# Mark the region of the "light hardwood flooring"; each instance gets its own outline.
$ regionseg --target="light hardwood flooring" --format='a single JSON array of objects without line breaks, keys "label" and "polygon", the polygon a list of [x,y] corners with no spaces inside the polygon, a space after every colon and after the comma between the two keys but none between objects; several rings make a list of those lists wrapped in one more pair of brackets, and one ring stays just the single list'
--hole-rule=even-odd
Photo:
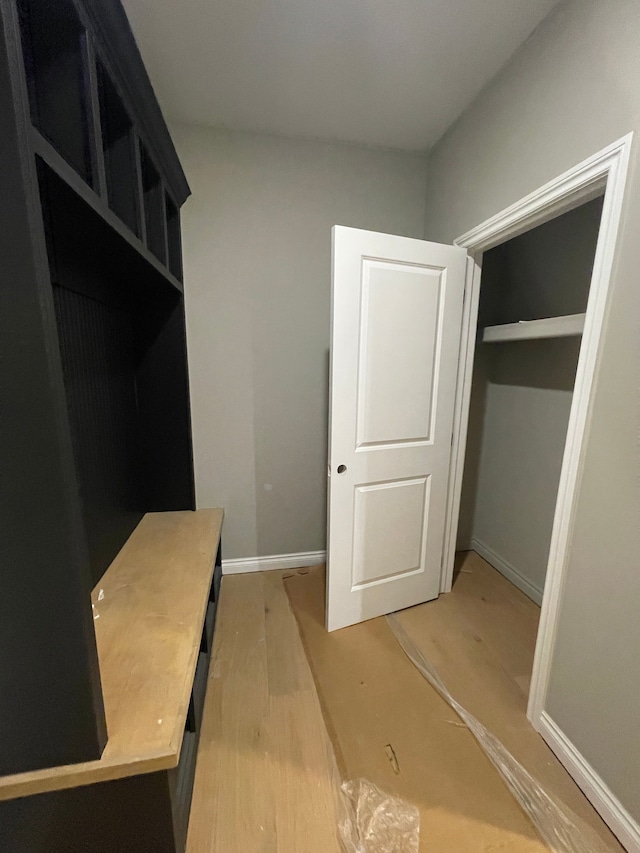
[{"label": "light hardwood flooring", "polygon": [[[321,568],[224,577],[201,739],[187,849],[189,853],[328,853],[340,850],[337,837],[339,779],[362,776],[419,806],[421,816],[420,853],[540,853],[547,849],[467,729],[406,658],[384,619],[377,619],[328,635],[323,626],[324,572]],[[622,849],[524,716],[539,609],[472,551],[461,560],[453,593],[401,613],[403,627],[437,669],[454,696],[492,730],[566,808],[588,837],[591,849],[619,853]]]},{"label": "light hardwood flooring", "polygon": [[202,726],[187,845],[190,853],[338,853],[336,798],[338,789],[334,758],[311,674],[279,572],[224,576]]}]

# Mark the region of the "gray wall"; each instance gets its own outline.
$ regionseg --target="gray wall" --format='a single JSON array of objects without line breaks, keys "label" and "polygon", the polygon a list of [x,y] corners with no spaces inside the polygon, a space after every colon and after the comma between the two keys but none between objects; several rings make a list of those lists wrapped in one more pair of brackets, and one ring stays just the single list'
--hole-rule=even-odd
[{"label": "gray wall", "polygon": [[[464,523],[459,529],[459,547],[473,547],[537,602],[541,602],[546,572],[556,499],[575,379],[580,341],[579,337],[478,345],[473,391],[461,517]],[[602,207],[602,199],[596,199],[484,254],[480,318],[480,326],[585,312]]]},{"label": "gray wall", "polygon": [[194,194],[183,210],[185,282],[197,500],[198,506],[225,506],[224,557],[229,558],[322,550],[325,546],[326,502],[327,386],[329,337],[331,226],[337,224],[416,237],[424,235],[426,159],[411,154],[174,125],[172,132]]},{"label": "gray wall", "polygon": [[[640,693],[640,670],[637,660],[640,643],[640,393],[640,239],[640,207],[639,140],[635,138],[621,230],[614,261],[613,286],[599,362],[592,416],[587,442],[555,647],[547,711],[636,819],[640,821],[640,739],[636,736]],[[640,130],[640,4],[635,0],[578,0],[564,4],[539,27],[510,63],[443,138],[430,156],[426,235],[429,239],[451,240],[626,133]]]},{"label": "gray wall", "polygon": [[579,341],[576,337],[539,342],[523,342],[483,345],[488,362],[485,386],[473,390],[484,399],[479,459],[469,459],[468,475],[473,476],[477,464],[477,478],[470,544],[534,600],[540,603],[544,586],[554,513],[578,356]]}]

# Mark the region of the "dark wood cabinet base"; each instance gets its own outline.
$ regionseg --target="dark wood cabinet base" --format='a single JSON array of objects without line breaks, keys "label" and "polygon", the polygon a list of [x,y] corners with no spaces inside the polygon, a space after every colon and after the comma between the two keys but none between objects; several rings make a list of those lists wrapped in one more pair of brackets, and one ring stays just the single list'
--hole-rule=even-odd
[{"label": "dark wood cabinet base", "polygon": [[[175,771],[162,771],[154,773],[0,803],[0,848],[7,853],[182,853],[185,848],[187,811],[176,799]],[[195,768],[195,751],[192,747],[192,764]],[[189,767],[192,787],[193,769]],[[182,748],[187,748],[187,737]]]},{"label": "dark wood cabinet base", "polygon": [[[22,790],[33,790],[34,780],[24,780],[24,787],[12,790],[14,798],[0,801],[0,852],[5,853],[184,853],[185,848],[206,690],[213,649],[213,639],[222,571],[219,532],[222,517],[221,510],[203,510],[198,513],[172,513],[175,525],[173,536],[166,535],[163,544],[169,565],[175,565],[177,554],[170,545],[186,536],[190,543],[185,549],[184,589],[201,589],[197,594],[197,621],[185,625],[179,635],[194,652],[188,684],[183,684],[182,698],[177,684],[163,683],[158,695],[166,696],[165,711],[157,711],[153,701],[142,725],[128,714],[120,721],[140,734],[130,744],[140,762],[143,757],[142,741],[146,741],[150,762],[161,752],[160,742],[153,744],[148,737],[149,729],[155,729],[157,713],[165,713],[167,724],[175,715],[170,706],[177,703],[183,710],[179,725],[184,727],[178,764],[174,767],[56,790],[20,796]],[[131,538],[129,556],[126,548],[119,560],[141,567],[144,544],[159,537],[162,524],[147,524],[147,532],[140,530]],[[105,577],[105,602],[111,601],[111,609],[102,611],[100,625],[118,621],[116,591],[122,584],[120,575],[112,583],[108,573]],[[127,702],[139,708],[144,702],[145,692],[153,692],[157,679],[152,677],[135,699],[130,680],[126,698],[115,702],[121,711]],[[106,766],[85,765],[86,778],[104,779],[104,774],[123,772],[107,753]],[[149,660],[134,655],[132,642],[131,657],[118,658],[126,673],[149,671]],[[200,555],[199,559],[210,566],[210,574],[203,585],[202,571],[187,571],[190,553]],[[155,559],[154,590],[161,598],[170,595],[163,587],[162,567]],[[142,624],[160,610],[142,605],[137,616],[132,613],[132,621]],[[146,585],[135,586],[131,597],[142,602],[153,597]],[[202,537],[197,537],[199,514],[205,527],[211,526],[212,541],[208,546]],[[176,643],[166,639],[167,666],[178,657]],[[171,599],[184,619],[186,613],[173,589]],[[122,745],[123,739],[114,727],[113,735]],[[127,763],[125,772],[132,773],[132,763]],[[41,784],[48,785],[52,780],[46,777]],[[114,693],[107,682],[108,697]],[[99,650],[104,654],[109,649],[102,645]],[[107,662],[104,673],[112,672]],[[59,780],[65,784],[64,772]]]}]

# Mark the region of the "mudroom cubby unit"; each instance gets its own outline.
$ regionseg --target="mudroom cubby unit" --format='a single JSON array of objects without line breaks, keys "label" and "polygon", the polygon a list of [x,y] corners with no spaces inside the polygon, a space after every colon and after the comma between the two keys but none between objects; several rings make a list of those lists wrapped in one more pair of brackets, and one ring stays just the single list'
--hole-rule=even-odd
[{"label": "mudroom cubby unit", "polygon": [[[178,850],[189,797],[191,771],[172,767],[192,760],[196,730],[204,683],[198,653],[207,616],[220,533],[221,513],[195,514],[179,214],[190,190],[119,0],[0,0],[0,206],[4,226],[0,235],[0,378],[3,412],[0,422],[1,517],[0,642],[6,664],[0,668],[0,809],[0,848],[18,850],[4,839],[16,814],[29,815],[31,851],[75,850],[70,841],[53,843],[54,814],[68,813],[73,797],[94,799],[85,813],[97,815],[126,788],[148,791],[154,777],[164,790]],[[130,696],[118,698],[112,670],[121,669],[134,679],[171,668],[169,640],[153,633],[162,620],[180,620],[195,649],[175,675],[181,687],[152,697],[159,685],[138,683]],[[141,600],[129,600],[113,587],[114,578],[135,570],[149,575],[128,580]],[[135,557],[154,548],[169,535],[170,562]],[[161,577],[173,587],[170,610],[161,617]],[[135,633],[144,627],[159,647],[136,646]],[[126,621],[107,639],[106,631],[119,606]],[[144,722],[138,715],[147,700],[156,704]],[[77,849],[99,849],[80,834]],[[205,545],[194,556],[190,535]],[[111,603],[98,597],[111,587]]]}]

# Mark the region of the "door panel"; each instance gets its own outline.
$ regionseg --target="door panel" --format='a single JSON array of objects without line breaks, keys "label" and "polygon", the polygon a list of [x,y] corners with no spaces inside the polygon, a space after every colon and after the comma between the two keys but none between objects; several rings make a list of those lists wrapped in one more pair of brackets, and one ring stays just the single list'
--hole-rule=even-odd
[{"label": "door panel", "polygon": [[[426,268],[365,260],[362,272],[362,307],[360,320],[361,344],[359,362],[358,447],[398,442],[428,441],[431,430],[432,396],[434,384],[433,370],[438,347],[439,305],[441,272]],[[416,315],[425,318],[422,329],[413,319]],[[412,395],[413,403],[409,408],[406,404],[407,395]]]},{"label": "door panel", "polygon": [[447,486],[464,287],[466,252],[460,248],[336,226],[333,232],[333,256],[327,596],[327,624],[329,631],[436,597],[439,590]]},{"label": "door panel", "polygon": [[[424,478],[356,487],[355,492],[353,571],[352,576],[352,589],[363,588],[373,583],[420,570],[423,554],[423,519],[425,511],[428,478]],[[389,537],[386,532],[390,526],[399,532],[397,536]]]}]

